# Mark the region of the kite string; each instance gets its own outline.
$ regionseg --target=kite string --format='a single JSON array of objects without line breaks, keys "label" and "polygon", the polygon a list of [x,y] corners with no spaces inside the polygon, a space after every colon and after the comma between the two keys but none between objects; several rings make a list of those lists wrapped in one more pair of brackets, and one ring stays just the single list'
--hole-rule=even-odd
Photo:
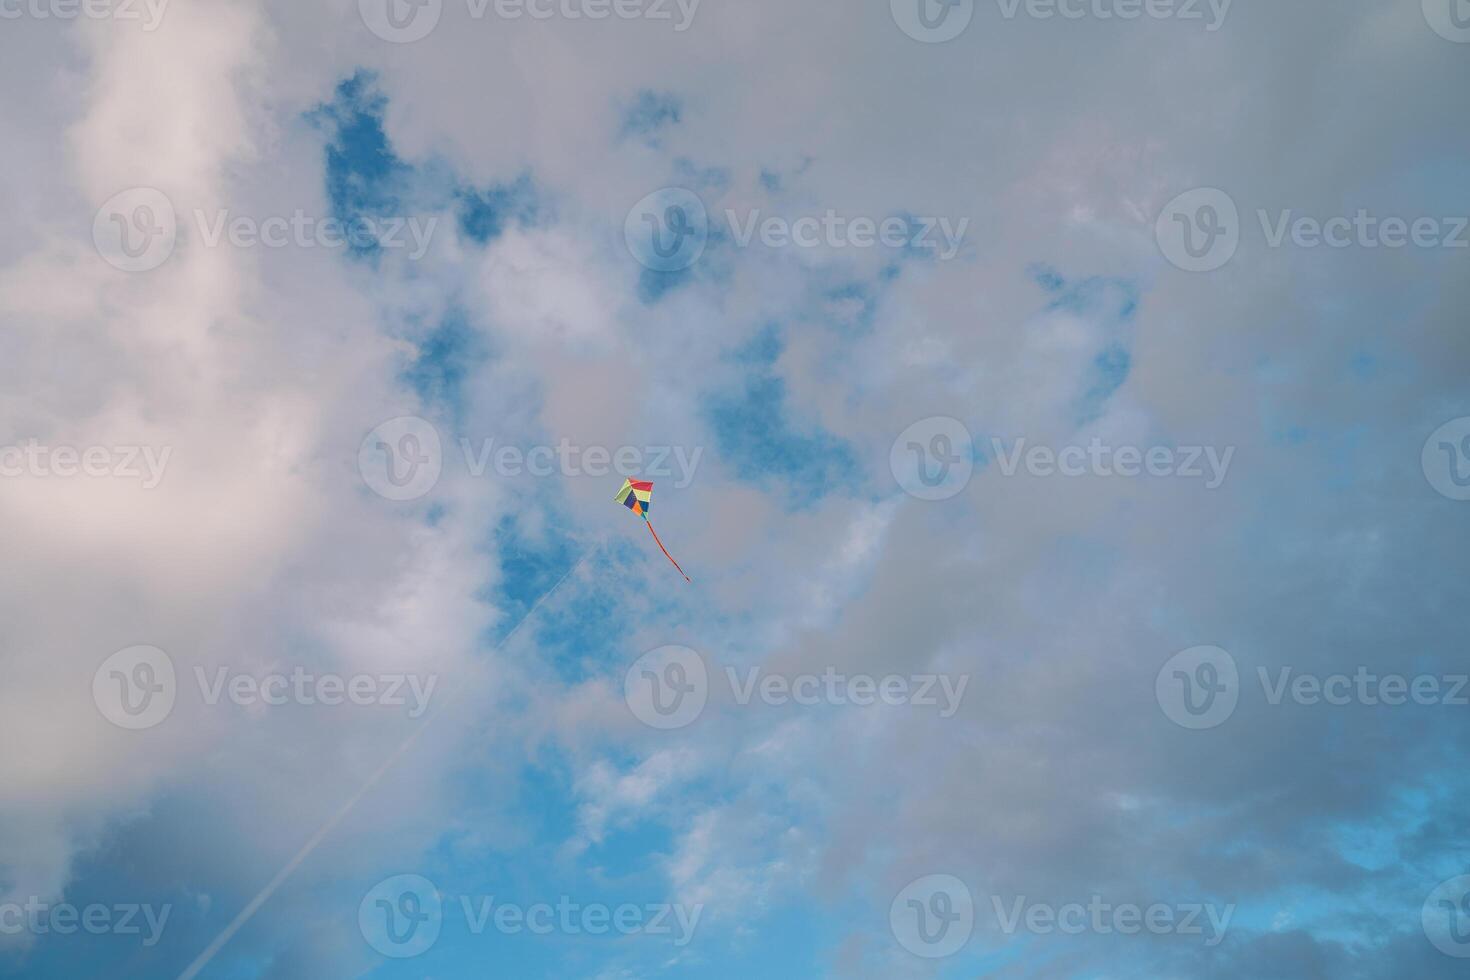
[{"label": "kite string", "polygon": [[676,560],[671,556],[663,545],[652,525],[645,515],[645,522],[659,547],[668,559],[686,580],[692,585],[692,581],[683,570]]}]

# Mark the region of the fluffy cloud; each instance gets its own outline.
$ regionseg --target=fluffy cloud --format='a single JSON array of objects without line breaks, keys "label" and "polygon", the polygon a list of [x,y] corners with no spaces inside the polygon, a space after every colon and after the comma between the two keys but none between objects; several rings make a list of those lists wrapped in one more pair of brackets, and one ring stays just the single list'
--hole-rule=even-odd
[{"label": "fluffy cloud", "polygon": [[[0,198],[12,218],[0,242],[0,445],[135,446],[170,452],[160,484],[31,473],[0,479],[8,558],[0,572],[0,902],[120,891],[184,906],[143,975],[180,972],[409,737],[412,746],[218,955],[242,975],[307,976],[369,969],[355,904],[373,880],[423,867],[451,897],[509,880],[660,895],[711,909],[698,941],[668,972],[776,962],[855,976],[934,976],[890,934],[889,902],[920,875],[954,874],[974,892],[980,922],[963,962],[1017,976],[1063,976],[1104,964],[1131,975],[1449,976],[1453,964],[1422,937],[1418,906],[1463,854],[1464,787],[1452,750],[1466,730],[1454,708],[1270,705],[1256,671],[1454,673],[1464,590],[1455,506],[1425,484],[1418,457],[1426,435],[1464,410],[1463,252],[1270,247],[1257,214],[1465,215],[1464,128],[1451,125],[1467,53],[1429,30],[1416,8],[1233,8],[1218,32],[1183,20],[1041,20],[978,4],[968,32],[937,46],[904,37],[881,2],[846,11],[704,0],[687,32],[659,20],[479,19],[455,2],[424,41],[390,45],[369,32],[354,2],[169,5],[156,31],[119,21],[15,20],[0,77],[33,96],[0,107],[12,164]],[[687,589],[610,499],[618,478],[476,474],[461,445],[672,447],[703,454],[687,489],[661,479],[653,514],[697,585]],[[1229,902],[1240,907],[1227,944],[999,935],[989,898],[1084,902],[1095,893],[1120,901]],[[410,673],[439,679],[427,729],[393,709],[205,704],[194,680],[223,666],[234,673]],[[916,707],[743,705],[721,692],[726,667],[777,672],[969,676],[968,694],[953,718]],[[1005,474],[991,440],[1234,448],[1225,482]],[[437,221],[424,253],[210,245],[198,217],[224,210],[247,217],[397,213]],[[821,216],[969,220],[964,246],[950,262],[914,249],[742,246],[726,215]],[[715,692],[697,723],[672,733],[639,726],[622,703],[623,672],[642,652],[672,642],[703,653]],[[1208,642],[1232,651],[1246,684],[1235,716],[1212,732],[1173,726],[1154,700],[1155,675],[1175,651]],[[1226,189],[1242,215],[1240,252],[1218,272],[1186,275],[1159,256],[1153,223],[1166,202],[1198,185]],[[715,225],[706,254],[687,273],[648,273],[622,242],[629,207],[666,184],[698,191]],[[103,659],[136,643],[167,650],[180,675],[180,703],[158,728],[124,732],[98,715],[90,684]],[[904,496],[888,468],[897,434],[929,415],[959,418],[976,437],[977,470],[964,492],[940,503]],[[136,185],[163,192],[181,219],[174,254],[150,273],[124,273],[101,260],[90,236],[97,207]],[[380,422],[411,414],[432,422],[445,447],[443,474],[428,496],[394,504],[363,484],[357,451]],[[20,972],[79,969],[57,937],[0,936]],[[623,952],[566,955],[522,970],[616,974]],[[474,961],[446,939],[443,972]]]}]

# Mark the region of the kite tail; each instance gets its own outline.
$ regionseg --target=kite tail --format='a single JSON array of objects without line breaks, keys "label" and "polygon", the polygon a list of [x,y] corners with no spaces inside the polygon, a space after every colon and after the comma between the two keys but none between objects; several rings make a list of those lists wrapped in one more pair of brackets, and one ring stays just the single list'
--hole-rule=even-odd
[{"label": "kite tail", "polygon": [[654,538],[660,549],[674,566],[687,581],[692,585],[692,580],[684,573],[682,568],[672,557],[663,545],[652,525],[645,515],[645,522]]}]

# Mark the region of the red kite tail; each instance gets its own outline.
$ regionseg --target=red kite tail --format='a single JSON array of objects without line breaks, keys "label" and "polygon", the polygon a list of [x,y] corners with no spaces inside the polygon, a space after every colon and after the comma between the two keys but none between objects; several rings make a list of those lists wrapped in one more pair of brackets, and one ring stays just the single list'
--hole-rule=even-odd
[{"label": "red kite tail", "polygon": [[668,559],[685,579],[692,585],[692,581],[683,571],[679,565],[666,550],[653,527],[651,523],[645,516],[645,522],[654,538],[660,549]]}]

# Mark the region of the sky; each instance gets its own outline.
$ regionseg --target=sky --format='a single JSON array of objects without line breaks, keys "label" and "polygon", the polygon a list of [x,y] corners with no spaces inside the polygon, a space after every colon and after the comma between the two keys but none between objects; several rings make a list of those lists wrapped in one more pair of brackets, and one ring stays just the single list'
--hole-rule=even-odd
[{"label": "sky", "polygon": [[[1470,730],[1464,610],[1470,607],[1470,128],[1470,5],[1463,0],[857,0],[0,0],[0,529],[0,978],[899,978],[903,980],[1464,977],[1470,957],[1470,788],[1462,749]],[[647,515],[617,500],[626,478],[654,483]]]}]

